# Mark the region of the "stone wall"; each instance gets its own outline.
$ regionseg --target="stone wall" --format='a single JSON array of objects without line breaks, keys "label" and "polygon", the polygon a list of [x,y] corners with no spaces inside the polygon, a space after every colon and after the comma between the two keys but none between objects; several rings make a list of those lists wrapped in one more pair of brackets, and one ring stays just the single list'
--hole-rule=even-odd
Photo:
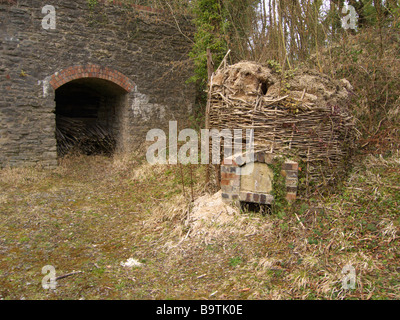
[{"label": "stone wall", "polygon": [[[187,56],[192,44],[188,39],[192,36],[193,28],[187,19],[179,18],[179,29],[170,14],[142,6],[128,6],[108,1],[99,1],[94,5],[90,5],[94,1],[82,0],[53,0],[49,1],[29,0],[0,0],[0,167],[39,164],[53,166],[57,164],[57,148],[55,134],[55,93],[60,86],[78,79],[101,79],[121,88],[119,100],[124,102],[119,114],[121,142],[119,147],[127,152],[145,139],[147,131],[152,128],[166,128],[170,120],[185,121],[191,112],[195,97],[194,86],[185,83],[192,74],[192,68]],[[42,22],[46,15],[41,9],[47,4],[55,7],[56,19],[55,29],[43,29]]]}]

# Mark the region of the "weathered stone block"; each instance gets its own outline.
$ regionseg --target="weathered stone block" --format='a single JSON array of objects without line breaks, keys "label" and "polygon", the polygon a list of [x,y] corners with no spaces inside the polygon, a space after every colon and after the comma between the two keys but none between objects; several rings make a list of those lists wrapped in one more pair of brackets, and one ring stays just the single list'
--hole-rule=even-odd
[{"label": "weathered stone block", "polygon": [[296,178],[292,179],[294,178],[287,178],[285,183],[286,185],[286,187],[297,187],[298,181],[298,179]]},{"label": "weathered stone block", "polygon": [[298,164],[297,162],[287,161],[282,164],[282,169],[285,170],[296,170],[297,172],[298,168]]},{"label": "weathered stone block", "polygon": [[247,191],[254,192],[258,192],[267,194],[271,192],[272,189],[273,173],[272,169],[265,163],[260,163],[256,162],[256,163],[247,164],[242,167],[241,184],[241,189]]}]

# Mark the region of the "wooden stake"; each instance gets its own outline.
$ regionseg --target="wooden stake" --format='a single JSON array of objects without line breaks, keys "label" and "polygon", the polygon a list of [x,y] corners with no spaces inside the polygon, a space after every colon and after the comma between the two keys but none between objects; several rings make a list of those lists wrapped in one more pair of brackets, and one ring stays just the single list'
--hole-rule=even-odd
[{"label": "wooden stake", "polygon": [[[207,61],[208,83],[208,93],[205,118],[205,129],[209,129],[210,125],[210,113],[211,101],[212,81],[214,65],[212,58],[211,50],[207,47]],[[205,181],[206,185],[209,183],[210,179],[210,171],[209,164],[206,164]],[[209,144],[207,140],[207,148],[209,151]]]}]

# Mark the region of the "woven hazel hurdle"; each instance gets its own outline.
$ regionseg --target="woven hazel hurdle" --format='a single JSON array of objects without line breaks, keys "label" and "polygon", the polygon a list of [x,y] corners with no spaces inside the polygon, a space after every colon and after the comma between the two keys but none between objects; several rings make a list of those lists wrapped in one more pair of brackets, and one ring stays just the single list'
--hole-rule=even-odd
[{"label": "woven hazel hurdle", "polygon": [[331,80],[327,76],[311,71],[297,71],[282,80],[280,74],[265,66],[254,62],[244,61],[234,65],[221,67],[215,72],[209,84],[210,128],[221,130],[225,128],[230,129],[254,129],[254,151],[263,151],[295,159],[302,165],[302,174],[304,178],[300,183],[299,187],[308,192],[334,185],[347,170],[349,165],[349,159],[354,148],[357,132],[354,126],[354,120],[347,110],[347,103],[352,87],[345,79],[338,81]]}]

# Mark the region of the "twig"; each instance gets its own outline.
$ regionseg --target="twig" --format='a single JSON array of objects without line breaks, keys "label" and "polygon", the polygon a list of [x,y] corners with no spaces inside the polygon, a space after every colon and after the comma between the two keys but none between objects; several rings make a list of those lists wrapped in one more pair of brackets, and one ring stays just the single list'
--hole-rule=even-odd
[{"label": "twig", "polygon": [[[209,129],[210,125],[210,115],[211,103],[213,84],[213,68],[214,64],[213,64],[211,51],[208,47],[207,50],[207,68],[208,76],[209,90],[207,94],[207,99],[205,117],[205,129]],[[206,186],[209,182],[210,178],[210,169],[208,163],[206,166],[205,178],[205,182]],[[209,150],[209,142],[207,139],[207,147]]]},{"label": "twig", "polygon": [[82,271],[76,271],[66,274],[56,277],[56,280],[58,280],[74,275],[79,274],[84,272]]},{"label": "twig", "polygon": [[216,291],[212,293],[211,292],[210,297],[214,296],[217,292],[218,294],[218,291],[217,291]]},{"label": "twig", "polygon": [[184,184],[184,176],[183,171],[182,164],[179,163],[178,165],[180,169],[181,178],[182,186],[182,191],[184,196],[186,196]]},{"label": "twig", "polygon": [[175,19],[175,15],[171,6],[168,1],[167,3],[166,1],[166,3],[168,6],[171,12],[171,14],[176,24],[177,28],[181,35],[182,35],[193,44],[194,44],[194,41],[189,37],[185,34],[183,33],[176,18]]},{"label": "twig", "polygon": [[302,95],[300,100],[303,100],[306,92],[306,88],[304,88]]},{"label": "twig", "polygon": [[303,228],[304,229],[306,229],[304,225],[301,221],[297,214],[295,212],[295,215],[297,219]]},{"label": "twig", "polygon": [[193,182],[193,171],[192,164],[189,164],[190,174],[191,185],[190,183],[191,191],[191,200],[194,201],[194,197]]},{"label": "twig", "polygon": [[400,190],[400,186],[394,186],[385,184],[384,186],[388,188],[390,188]]},{"label": "twig", "polygon": [[216,71],[218,71],[222,65],[223,63],[225,68],[226,66],[226,60],[228,55],[230,54],[231,50],[230,48],[228,51],[221,62]]}]

